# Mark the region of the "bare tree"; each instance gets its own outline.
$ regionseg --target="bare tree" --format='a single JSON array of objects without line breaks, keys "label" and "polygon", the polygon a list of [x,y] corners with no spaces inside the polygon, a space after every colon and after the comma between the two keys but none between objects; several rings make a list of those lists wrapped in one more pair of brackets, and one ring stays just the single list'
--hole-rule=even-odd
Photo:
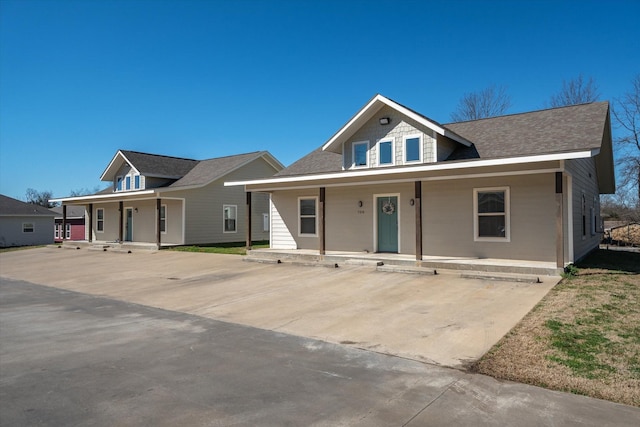
[{"label": "bare tree", "polygon": [[53,198],[52,191],[38,191],[32,188],[28,188],[26,191],[26,199],[27,203],[35,204],[41,206],[48,208],[56,207],[56,203],[50,203],[49,200]]},{"label": "bare tree", "polygon": [[596,101],[600,96],[597,85],[591,76],[586,82],[581,73],[579,76],[569,81],[563,80],[562,89],[556,94],[551,96],[549,103],[551,107],[560,107],[573,105],[592,102]]},{"label": "bare tree", "polygon": [[614,107],[612,112],[619,128],[623,130],[623,135],[616,138],[615,141],[619,154],[617,162],[621,172],[621,176],[619,180],[620,186],[627,189],[632,188],[638,189],[636,193],[637,199],[635,204],[636,209],[640,210],[640,73],[633,78],[631,91],[624,94],[622,98],[615,100]]},{"label": "bare tree", "polygon": [[75,190],[71,190],[70,194],[68,195],[71,197],[76,197],[81,196],[92,195],[99,192],[101,190],[100,186],[96,185],[93,189],[85,188],[80,188]]},{"label": "bare tree", "polygon": [[456,122],[474,120],[502,115],[510,108],[511,104],[510,96],[506,92],[506,87],[492,85],[480,92],[466,93],[460,100],[455,112],[451,113],[451,119]]}]

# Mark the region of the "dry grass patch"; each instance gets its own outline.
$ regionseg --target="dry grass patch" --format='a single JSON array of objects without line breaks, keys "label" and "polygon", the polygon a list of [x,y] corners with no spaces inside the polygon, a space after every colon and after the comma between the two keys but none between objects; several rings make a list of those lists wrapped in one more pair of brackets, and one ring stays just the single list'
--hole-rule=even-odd
[{"label": "dry grass patch", "polygon": [[606,251],[601,250],[592,254],[569,276],[564,279],[508,334],[474,366],[477,371],[494,377],[517,381],[636,406],[640,405],[640,254],[634,253]]}]

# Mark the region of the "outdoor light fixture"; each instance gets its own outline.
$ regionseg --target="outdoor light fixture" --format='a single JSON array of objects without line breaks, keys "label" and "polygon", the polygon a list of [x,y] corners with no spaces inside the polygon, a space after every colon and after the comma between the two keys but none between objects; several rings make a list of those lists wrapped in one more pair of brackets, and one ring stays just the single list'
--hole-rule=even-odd
[{"label": "outdoor light fixture", "polygon": [[414,199],[410,199],[410,200],[409,202],[411,206],[414,206],[415,202],[415,201]]},{"label": "outdoor light fixture", "polygon": [[362,201],[358,201],[358,207],[362,207],[363,206],[363,202]]},{"label": "outdoor light fixture", "polygon": [[136,208],[138,207],[134,208],[135,213],[138,213],[138,208]]},{"label": "outdoor light fixture", "polygon": [[380,125],[388,125],[390,122],[390,118],[388,117],[381,117],[383,118],[379,118],[379,121]]}]

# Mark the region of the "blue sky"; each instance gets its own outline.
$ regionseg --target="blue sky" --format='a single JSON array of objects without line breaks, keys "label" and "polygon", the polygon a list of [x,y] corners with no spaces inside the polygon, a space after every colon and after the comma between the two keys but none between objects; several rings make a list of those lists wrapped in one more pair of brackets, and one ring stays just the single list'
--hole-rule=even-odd
[{"label": "blue sky", "polygon": [[543,108],[566,80],[582,75],[595,78],[603,100],[612,100],[630,89],[632,77],[640,71],[640,2],[636,0],[440,1],[371,1],[349,0],[304,1],[108,0],[0,0],[0,193],[23,199],[27,188],[52,191],[55,197],[64,197],[73,190],[106,186],[98,178],[119,148],[198,159],[266,149],[287,165],[324,143],[377,92],[445,124],[463,94],[481,90],[492,84],[504,85],[512,99],[512,113]]}]

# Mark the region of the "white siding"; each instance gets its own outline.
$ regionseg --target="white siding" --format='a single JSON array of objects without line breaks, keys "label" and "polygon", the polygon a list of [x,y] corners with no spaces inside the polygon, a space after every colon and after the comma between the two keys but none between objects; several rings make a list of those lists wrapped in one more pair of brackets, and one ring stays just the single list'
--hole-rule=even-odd
[{"label": "white siding", "polygon": [[278,210],[270,199],[271,234],[270,239],[270,247],[274,249],[297,249],[296,243],[290,231],[284,222],[283,219]]}]

